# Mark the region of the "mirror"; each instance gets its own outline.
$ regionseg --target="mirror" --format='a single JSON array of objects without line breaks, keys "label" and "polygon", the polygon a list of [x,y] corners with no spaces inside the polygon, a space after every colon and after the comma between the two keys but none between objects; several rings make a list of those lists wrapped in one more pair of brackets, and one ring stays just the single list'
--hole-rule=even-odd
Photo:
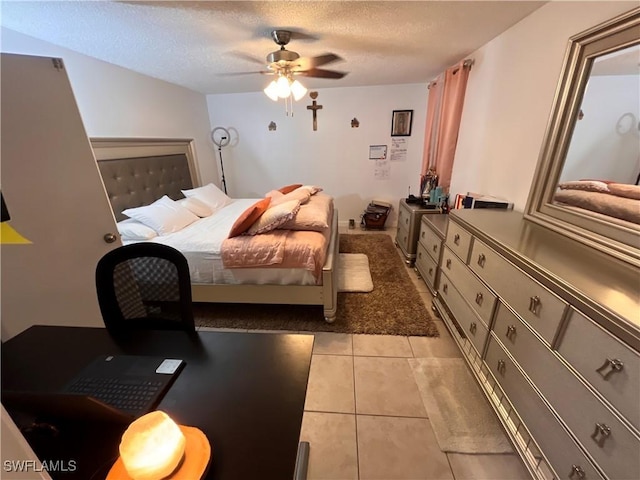
[{"label": "mirror", "polygon": [[571,38],[569,44],[552,111],[525,213],[527,219],[552,229],[626,262],[640,266],[640,136],[640,7]]}]

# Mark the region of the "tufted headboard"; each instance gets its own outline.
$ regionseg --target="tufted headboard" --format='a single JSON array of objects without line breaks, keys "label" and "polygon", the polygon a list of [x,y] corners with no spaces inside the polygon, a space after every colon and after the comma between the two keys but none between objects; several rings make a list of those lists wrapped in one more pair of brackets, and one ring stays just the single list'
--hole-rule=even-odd
[{"label": "tufted headboard", "polygon": [[189,167],[189,162],[185,154],[172,154],[155,156],[101,160],[97,162],[116,220],[120,221],[128,218],[121,213],[124,209],[150,204],[164,195],[176,200],[184,197],[181,190],[194,188]]}]

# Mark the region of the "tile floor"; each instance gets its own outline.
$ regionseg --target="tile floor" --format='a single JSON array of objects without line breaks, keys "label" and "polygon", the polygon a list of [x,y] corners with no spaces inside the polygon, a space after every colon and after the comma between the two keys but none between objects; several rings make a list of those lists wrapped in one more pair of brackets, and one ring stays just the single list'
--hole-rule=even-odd
[{"label": "tile floor", "polygon": [[[308,480],[416,480],[420,479],[445,480],[517,480],[531,478],[517,454],[468,455],[444,453],[439,448],[407,359],[425,357],[461,357],[460,351],[443,323],[437,321],[440,338],[316,333],[300,440],[310,442]],[[413,270],[407,270],[425,303],[425,308],[431,308],[431,295],[426,286]],[[341,233],[366,233],[358,229],[341,231]],[[394,231],[387,229],[386,233],[394,235]]]}]

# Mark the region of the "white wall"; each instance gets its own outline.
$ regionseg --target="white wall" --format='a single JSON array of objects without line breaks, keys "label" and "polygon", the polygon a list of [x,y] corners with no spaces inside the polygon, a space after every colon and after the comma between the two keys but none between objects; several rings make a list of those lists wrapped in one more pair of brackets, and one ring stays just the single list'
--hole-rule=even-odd
[{"label": "white wall", "polygon": [[550,112],[569,37],[638,6],[636,2],[549,2],[472,54],[475,63],[469,78],[451,185],[451,193],[478,192],[506,198],[515,203],[515,209],[524,210]]},{"label": "white wall", "polygon": [[640,118],[640,75],[605,75],[590,77],[581,108],[585,116],[575,124],[560,181],[577,180],[586,178],[610,180],[622,183],[634,184],[640,168],[640,132],[638,128],[638,118]]},{"label": "white wall", "polygon": [[22,34],[2,27],[0,48],[2,52],[44,56],[59,57],[63,59],[87,133],[89,137],[166,138],[180,138],[193,139],[202,182],[217,181],[217,170],[215,166],[214,146],[209,139],[210,129],[205,96],[197,92],[128,70]]},{"label": "white wall", "polygon": [[[318,102],[324,106],[318,113],[319,131],[312,132],[308,97],[296,104],[294,118],[285,117],[283,102],[273,103],[262,93],[208,96],[205,103],[200,94],[96,60],[2,28],[2,51],[61,56],[65,61],[89,136],[195,137],[202,182],[217,181],[219,162],[217,153],[208,138],[210,126],[223,126],[236,129],[234,144],[224,149],[225,171],[231,196],[242,197],[261,196],[269,189],[293,182],[319,183],[335,196],[342,220],[357,218],[371,198],[386,199],[394,203],[407,194],[408,187],[417,194],[423,142],[427,91],[423,84],[352,88],[329,88],[319,90]],[[553,100],[569,37],[634,7],[634,2],[550,2],[472,54],[475,63],[469,78],[451,186],[451,194],[475,191],[507,198],[520,210],[524,209]],[[407,161],[391,164],[389,180],[376,180],[373,175],[374,163],[367,159],[370,144],[390,144],[391,111],[395,109],[414,109],[413,134],[409,137]],[[355,116],[361,122],[358,129],[351,129],[350,121]],[[267,126],[271,120],[279,126],[275,132],[269,132]]]},{"label": "white wall", "polygon": [[[225,174],[230,197],[262,197],[267,191],[292,183],[312,183],[321,186],[335,198],[342,224],[353,218],[358,223],[363,210],[372,198],[385,200],[395,205],[386,226],[395,225],[398,199],[407,196],[409,187],[414,194],[418,194],[420,168],[422,160],[427,94],[426,84],[348,88],[329,88],[318,90],[317,102],[324,107],[318,113],[318,130],[312,130],[312,113],[305,108],[312,103],[308,95],[298,102],[294,102],[294,117],[286,117],[283,101],[273,102],[261,92],[257,93],[214,95],[207,96],[211,125],[232,129],[232,143],[222,150]],[[406,160],[389,162],[389,177],[384,179],[375,178],[376,161],[369,160],[369,146],[381,144],[391,149],[391,126],[392,110],[413,110],[412,135],[407,137],[393,137],[406,139],[407,152]],[[358,128],[351,128],[351,120],[355,117],[361,122]],[[268,131],[270,121],[276,122],[277,131]]]}]

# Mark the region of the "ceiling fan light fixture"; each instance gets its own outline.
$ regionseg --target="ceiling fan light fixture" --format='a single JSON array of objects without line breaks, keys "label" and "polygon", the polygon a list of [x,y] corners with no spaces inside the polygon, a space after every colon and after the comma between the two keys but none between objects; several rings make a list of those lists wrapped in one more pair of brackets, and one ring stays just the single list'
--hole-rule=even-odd
[{"label": "ceiling fan light fixture", "polygon": [[276,82],[277,86],[277,91],[278,97],[283,98],[287,98],[291,95],[290,80],[285,76],[280,76]]},{"label": "ceiling fan light fixture", "polygon": [[291,91],[293,95],[295,101],[297,101],[304,97],[307,92],[307,88],[306,88],[297,80],[295,80],[290,86]]},{"label": "ceiling fan light fixture", "polygon": [[339,79],[344,77],[347,73],[324,69],[319,67],[337,61],[342,60],[340,56],[330,53],[308,58],[301,57],[298,53],[285,48],[291,39],[293,32],[286,30],[273,30],[271,34],[274,41],[281,49],[270,53],[266,57],[268,71],[253,72],[273,75],[277,77],[264,88],[264,93],[272,100],[284,99],[287,116],[291,108],[291,115],[293,115],[293,101],[299,101],[305,96],[308,90],[298,80],[294,80],[294,75],[304,75],[308,77],[313,77],[329,79]]},{"label": "ceiling fan light fixture", "polygon": [[266,95],[273,101],[277,101],[279,97],[278,94],[278,87],[276,82],[275,80],[270,82],[268,86],[263,90]]}]

